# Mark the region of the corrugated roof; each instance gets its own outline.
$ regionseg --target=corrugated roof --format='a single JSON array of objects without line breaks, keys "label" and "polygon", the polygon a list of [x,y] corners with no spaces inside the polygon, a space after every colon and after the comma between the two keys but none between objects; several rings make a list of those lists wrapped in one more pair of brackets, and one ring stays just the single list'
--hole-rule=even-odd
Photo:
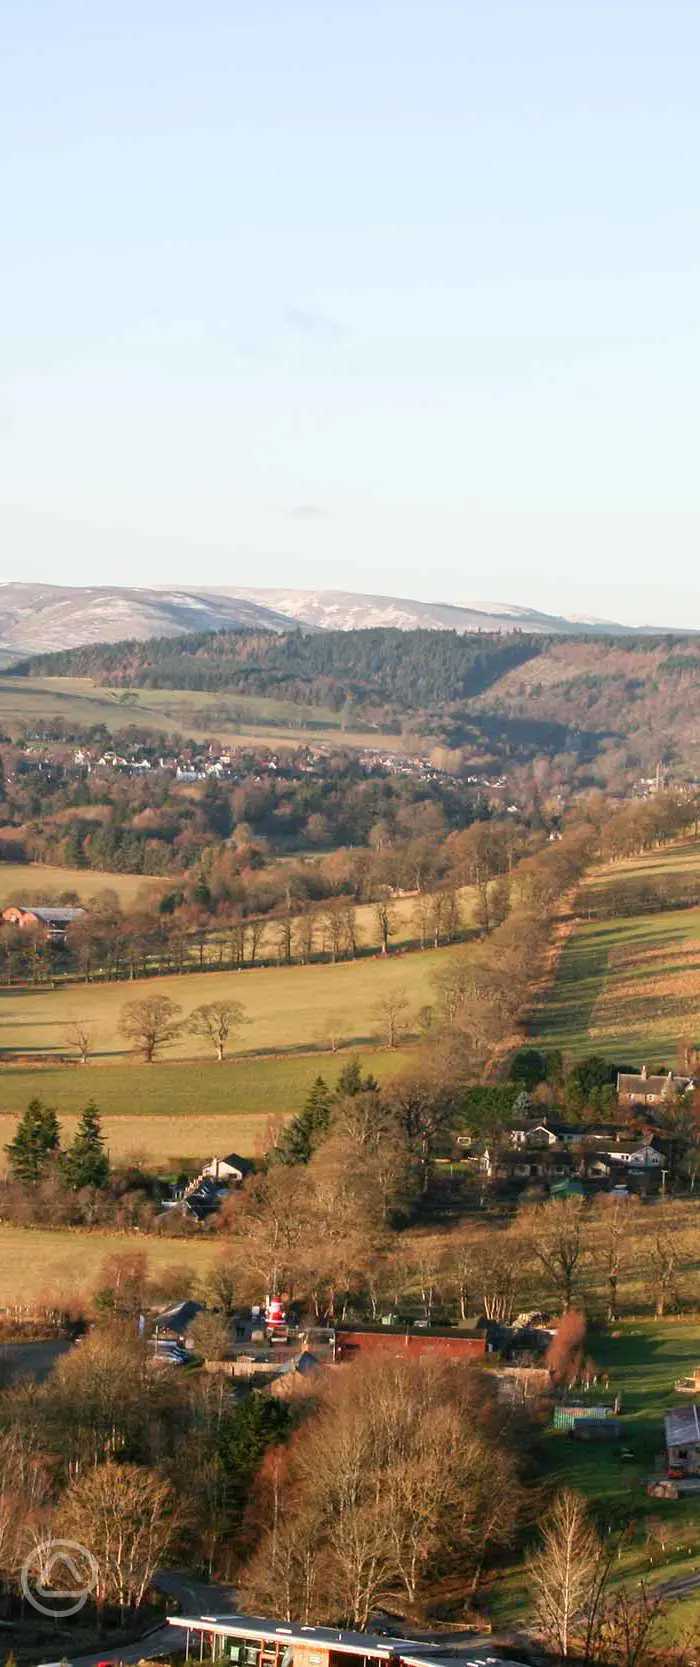
[{"label": "corrugated roof", "polygon": [[700,1444],[700,1411],[696,1402],[673,1409],[665,1415],[665,1433],[667,1446],[681,1446],[689,1444]]}]

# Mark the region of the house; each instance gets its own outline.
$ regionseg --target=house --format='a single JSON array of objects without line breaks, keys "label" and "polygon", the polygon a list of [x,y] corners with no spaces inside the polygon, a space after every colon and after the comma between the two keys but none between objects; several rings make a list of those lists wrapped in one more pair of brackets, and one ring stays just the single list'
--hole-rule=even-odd
[{"label": "house", "polygon": [[193,1321],[203,1310],[203,1305],[195,1299],[185,1299],[158,1314],[153,1321],[155,1337],[172,1337],[180,1341],[188,1330]]},{"label": "house", "polygon": [[673,1409],[665,1415],[665,1437],[668,1472],[684,1475],[700,1475],[700,1409],[697,1402]]},{"label": "house", "polygon": [[647,1140],[642,1139],[616,1143],[608,1148],[605,1154],[611,1165],[618,1165],[627,1169],[662,1169],[665,1162],[663,1153]]},{"label": "house", "polygon": [[516,1662],[496,1659],[491,1644],[470,1643],[463,1629],[453,1638],[448,1634],[429,1640],[408,1636],[394,1637],[383,1631],[367,1632],[289,1623],[236,1613],[229,1615],[168,1615],[168,1622],[176,1631],[173,1654],[182,1654],[184,1648],[185,1660],[227,1661],[235,1667],[373,1667],[381,1662],[396,1667],[520,1667]]},{"label": "house", "polygon": [[15,926],[19,931],[42,931],[48,941],[58,944],[64,944],[69,927],[86,916],[86,910],[80,907],[34,906],[9,905],[2,912],[2,921],[6,924]]},{"label": "house", "polygon": [[225,1157],[214,1156],[209,1162],[203,1166],[202,1175],[235,1184],[241,1184],[254,1169],[253,1162],[235,1153],[231,1153]]},{"label": "house", "polygon": [[358,1325],[341,1325],[336,1328],[333,1352],[334,1363],[338,1363],[363,1355],[408,1356],[415,1358],[426,1354],[447,1356],[456,1359],[482,1358],[486,1352],[486,1339],[483,1333],[471,1333],[445,1328],[431,1328],[410,1330],[404,1326]]},{"label": "house", "polygon": [[617,1092],[618,1102],[622,1105],[659,1105],[679,1094],[686,1094],[695,1087],[695,1079],[686,1075],[680,1075],[670,1071],[664,1074],[649,1074],[645,1064],[638,1073],[618,1073],[617,1082]]}]

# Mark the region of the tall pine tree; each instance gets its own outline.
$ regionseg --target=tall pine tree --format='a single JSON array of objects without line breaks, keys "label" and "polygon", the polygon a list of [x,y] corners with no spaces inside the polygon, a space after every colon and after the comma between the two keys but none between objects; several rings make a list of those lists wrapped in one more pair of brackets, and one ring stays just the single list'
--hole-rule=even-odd
[{"label": "tall pine tree", "polygon": [[46,1106],[36,1097],[29,1104],[19,1122],[14,1138],[4,1149],[8,1157],[11,1178],[25,1185],[35,1185],[40,1181],[52,1159],[58,1154],[60,1146],[60,1130],[56,1110]]},{"label": "tall pine tree", "polygon": [[313,1083],[301,1112],[286,1126],[278,1143],[271,1156],[275,1161],[288,1165],[308,1163],[316,1148],[328,1132],[332,1109],[332,1097],[323,1078],[319,1075]]},{"label": "tall pine tree", "polygon": [[105,1151],[99,1110],[91,1099],[82,1112],[72,1145],[65,1154],[62,1167],[67,1185],[76,1192],[86,1187],[101,1189],[107,1185],[110,1173],[109,1159]]}]

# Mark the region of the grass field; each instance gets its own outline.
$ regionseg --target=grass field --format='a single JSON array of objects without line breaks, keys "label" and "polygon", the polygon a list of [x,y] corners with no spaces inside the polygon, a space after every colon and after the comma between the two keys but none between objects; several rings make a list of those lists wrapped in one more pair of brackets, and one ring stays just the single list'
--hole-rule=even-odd
[{"label": "grass field", "polygon": [[194,1240],[163,1239],[135,1234],[71,1229],[48,1231],[36,1228],[19,1228],[2,1223],[0,1227],[0,1303],[11,1300],[29,1303],[56,1290],[88,1294],[94,1289],[102,1263],[108,1255],[138,1248],[146,1254],[151,1276],[167,1268],[179,1266],[192,1270],[195,1278],[203,1277],[221,1252],[221,1245],[215,1236]]},{"label": "grass field", "polygon": [[53,897],[68,891],[76,892],[83,903],[107,889],[115,891],[123,909],[127,911],[148,892],[158,895],[169,883],[141,875],[125,874],[103,871],[66,868],[48,864],[0,862],[0,906],[4,906],[7,901],[21,896],[24,902],[36,902],[40,894],[49,894]]},{"label": "grass field", "polygon": [[[698,1040],[700,999],[700,909],[695,908],[578,923],[563,948],[553,988],[537,1015],[533,1035],[542,1046],[560,1049],[576,1058],[594,1051],[615,1061],[673,1065],[679,1038]],[[687,841],[681,845],[599,869],[589,882],[601,887],[629,876],[648,878],[700,868],[700,841]]]},{"label": "grass field", "polygon": [[[119,1018],[125,1003],[149,996],[166,996],[180,1004],[186,1017],[196,1006],[219,999],[233,999],[243,1004],[247,1021],[236,1042],[236,1051],[245,1056],[302,1052],[325,1045],[331,1030],[346,1047],[374,1047],[382,1034],[378,1005],[387,994],[405,993],[408,1003],[407,1021],[415,1023],[416,1010],[434,999],[432,975],[460,950],[446,949],[309,967],[256,968],[240,972],[211,971],[114,984],[4,988],[0,1000],[0,1051],[62,1053],[68,1048],[67,1033],[71,1021],[79,1017],[91,1026],[93,1054],[102,1059],[126,1055],[129,1045],[119,1036]],[[170,1051],[170,1057],[186,1058],[199,1051],[206,1060],[207,1053],[184,1034]]]},{"label": "grass field", "polygon": [[[87,678],[0,677],[0,727],[7,733],[16,735],[21,725],[32,726],[32,720],[58,718],[80,730],[101,723],[112,733],[134,723],[158,732],[176,730],[198,740],[215,733],[224,743],[288,746],[314,742],[338,742],[341,738],[339,719],[333,712],[291,703],[240,696],[234,692],[205,693],[194,691],[136,689],[111,691]],[[341,731],[344,746],[400,750],[404,745],[399,736],[367,731]],[[212,709],[236,711],[232,721],[210,722],[206,714]]]},{"label": "grass field", "polygon": [[[139,1152],[152,1167],[170,1170],[174,1158],[198,1159],[232,1150],[254,1156],[262,1147],[270,1119],[288,1117],[301,1109],[313,1081],[320,1074],[332,1088],[349,1054],[322,1053],[223,1064],[197,1060],[187,1069],[180,1063],[166,1061],[149,1067],[141,1063],[47,1066],[35,1070],[9,1066],[0,1071],[0,1172],[4,1166],[4,1146],[14,1133],[17,1117],[35,1095],[58,1109],[65,1145],[71,1137],[77,1115],[92,1096],[103,1115],[104,1131],[114,1162]],[[363,1050],[358,1055],[363,1069],[383,1080],[401,1072],[415,1055],[410,1050],[374,1052]]]},{"label": "grass field", "polygon": [[[664,1454],[663,1413],[683,1399],[674,1392],[675,1381],[700,1362],[700,1324],[697,1320],[631,1321],[620,1326],[615,1334],[591,1335],[589,1350],[599,1368],[610,1373],[606,1398],[621,1393],[625,1444],[633,1455],[632,1461],[622,1462],[616,1448],[577,1442],[550,1427],[543,1438],[543,1454],[547,1480],[553,1488],[570,1487],[585,1494],[600,1521],[632,1525],[633,1536],[620,1561],[618,1579],[636,1584],[641,1578],[651,1586],[700,1572],[700,1505],[697,1496],[675,1501],[654,1500],[646,1494],[646,1481]],[[489,1608],[497,1625],[520,1625],[529,1618],[527,1583],[521,1567],[513,1569],[494,1588]],[[668,1642],[678,1638],[696,1617],[700,1600],[700,1592],[670,1602],[662,1634]],[[648,1546],[647,1525],[651,1519],[665,1522],[669,1535],[665,1552]]]}]

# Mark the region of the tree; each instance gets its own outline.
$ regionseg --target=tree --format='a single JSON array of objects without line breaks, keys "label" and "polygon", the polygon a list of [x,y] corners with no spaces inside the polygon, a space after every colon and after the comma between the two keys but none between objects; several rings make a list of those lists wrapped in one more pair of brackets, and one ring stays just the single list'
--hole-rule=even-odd
[{"label": "tree", "polygon": [[120,1016],[119,1029],[121,1034],[134,1044],[135,1051],[142,1052],[146,1063],[152,1062],[157,1052],[169,1045],[177,1038],[181,1029],[180,1014],[182,1008],[168,997],[155,996],[126,1003]]},{"label": "tree", "polygon": [[396,926],[396,916],[394,910],[387,899],[379,899],[374,906],[374,913],[381,951],[382,955],[387,955],[390,936],[394,933]]},{"label": "tree", "polygon": [[584,1500],[570,1489],[558,1495],[542,1527],[542,1547],[529,1561],[528,1580],[538,1624],[548,1649],[565,1659],[570,1655],[575,1628],[580,1635],[586,1632],[586,1611],[598,1595],[598,1576],[601,1564],[601,1542],[587,1515]]},{"label": "tree", "polygon": [[60,1129],[55,1109],[44,1105],[40,1099],[33,1098],[20,1119],[14,1138],[5,1148],[12,1178],[24,1185],[35,1186],[43,1177],[52,1159],[57,1156],[60,1146]]},{"label": "tree", "polygon": [[286,1125],[269,1156],[271,1161],[284,1164],[308,1163],[317,1146],[328,1132],[332,1109],[332,1097],[323,1077],[318,1076],[313,1083],[301,1112]]},{"label": "tree", "polygon": [[187,1022],[186,1028],[191,1034],[204,1038],[213,1046],[218,1061],[223,1063],[226,1045],[233,1029],[245,1023],[245,1010],[239,1002],[219,1000],[201,1006],[194,1010]]},{"label": "tree", "polygon": [[100,1189],[107,1185],[110,1173],[109,1159],[105,1150],[99,1111],[94,1101],[90,1100],[82,1112],[72,1144],[64,1156],[62,1166],[63,1176],[71,1190],[78,1191],[85,1187]]},{"label": "tree", "polygon": [[68,1028],[67,1037],[69,1044],[75,1047],[79,1054],[81,1064],[87,1064],[92,1046],[92,1030],[90,1025],[85,1021],[77,1019],[71,1022]]},{"label": "tree", "polygon": [[87,1472],[68,1488],[62,1500],[59,1515],[60,1533],[90,1547],[99,1572],[95,1596],[99,1607],[109,1602],[117,1603],[123,1616],[126,1609],[139,1607],[179,1527],[174,1490],[157,1472],[135,1464],[107,1462]]},{"label": "tree", "polygon": [[548,1276],[552,1287],[567,1309],[571,1308],[578,1271],[586,1249],[581,1198],[571,1198],[555,1202],[537,1208],[530,1218],[533,1252]]},{"label": "tree", "polygon": [[378,1082],[370,1072],[363,1077],[359,1058],[354,1054],[342,1068],[339,1074],[336,1087],[336,1097],[340,1099],[360,1094],[377,1092],[379,1086]]},{"label": "tree", "polygon": [[392,1051],[396,1046],[405,1022],[405,1017],[409,1005],[407,996],[402,990],[398,989],[393,991],[388,991],[378,1002],[376,1010],[384,1035],[386,1047]]},{"label": "tree", "polygon": [[227,1359],[230,1355],[232,1338],[230,1320],[220,1314],[202,1312],[196,1316],[190,1328],[190,1335],[196,1352],[207,1360],[220,1361]]}]

